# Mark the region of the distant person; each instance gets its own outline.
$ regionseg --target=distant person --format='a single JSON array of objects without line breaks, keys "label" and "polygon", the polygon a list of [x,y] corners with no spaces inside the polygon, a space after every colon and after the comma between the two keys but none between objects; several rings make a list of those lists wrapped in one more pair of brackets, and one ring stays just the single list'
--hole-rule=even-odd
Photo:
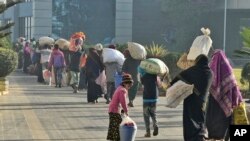
[{"label": "distant person", "polygon": [[42,48],[40,52],[41,52],[41,59],[42,69],[44,70],[48,68],[48,64],[50,57],[52,51],[50,45],[46,45],[48,44],[45,45],[40,48]]},{"label": "distant person", "polygon": [[195,60],[195,65],[181,72],[178,76],[174,78],[170,85],[172,85],[179,80],[181,80],[189,84],[193,84],[194,86],[194,92],[184,100],[183,107],[183,129],[184,141],[205,141],[205,136],[207,133],[206,125],[205,121],[206,117],[206,106],[208,103],[208,99],[209,91],[212,81],[212,73],[208,65],[208,58],[204,55],[203,54],[198,56]]},{"label": "distant person", "polygon": [[81,48],[82,47],[78,46],[76,47],[76,51],[71,53],[70,55],[70,59],[69,68],[71,76],[70,85],[73,89],[73,93],[78,93],[78,89],[80,77],[80,58],[82,54],[81,52]]},{"label": "distant person", "polygon": [[[106,103],[106,104],[110,104],[109,103],[112,98],[113,94],[115,90],[115,75],[116,73],[121,74],[121,70],[122,66],[117,62],[107,62],[105,63],[104,63],[106,71],[107,87],[107,94],[105,95]],[[115,45],[109,45],[109,47],[107,48],[116,49]]]},{"label": "distant person", "polygon": [[134,107],[134,103],[133,102],[136,96],[139,85],[138,77],[138,73],[137,69],[139,66],[141,61],[139,60],[134,59],[130,54],[129,50],[125,50],[125,54],[124,52],[126,58],[123,65],[122,70],[122,72],[126,73],[131,74],[133,79],[134,83],[132,87],[129,91],[129,101],[128,106],[130,107]]},{"label": "distant person", "polygon": [[86,62],[86,73],[88,86],[87,93],[87,102],[89,103],[93,103],[93,104],[98,102],[98,97],[103,94],[101,86],[96,84],[95,80],[97,79],[100,74],[104,69],[104,66],[102,62],[100,54],[97,52],[99,52],[103,49],[101,45],[99,44],[96,45],[89,49],[89,53]]},{"label": "distant person", "polygon": [[82,54],[80,58],[80,77],[78,90],[88,89],[87,88],[87,84],[86,75],[86,68],[87,54],[85,50],[82,50]]},{"label": "distant person", "polygon": [[[107,137],[107,140],[117,141],[121,140],[120,139],[119,127],[122,120],[121,115],[121,110],[123,110],[125,115],[129,116],[128,115],[128,109],[127,105],[126,98],[128,94],[128,90],[130,89],[133,84],[133,80],[130,74],[124,74],[122,77],[122,82],[120,86],[116,89],[112,99],[109,105],[109,125]],[[122,109],[119,108],[122,107]]]},{"label": "distant person", "polygon": [[28,42],[26,42],[23,49],[24,55],[23,67],[23,71],[24,73],[28,73],[28,67],[32,64],[31,59],[31,52],[30,43]]},{"label": "distant person", "polygon": [[48,67],[51,71],[52,65],[54,69],[55,83],[55,87],[57,87],[61,88],[62,84],[61,85],[62,79],[62,75],[63,69],[64,69],[66,65],[65,62],[64,55],[59,49],[59,45],[57,44],[55,44],[54,47],[53,51],[52,51]]},{"label": "distant person", "polygon": [[229,139],[229,128],[232,121],[232,116],[233,107],[236,107],[241,101],[242,103],[242,96],[240,91],[236,83],[236,82],[230,62],[227,58],[225,54],[222,50],[215,50],[213,54],[212,53],[212,58],[209,65],[213,73],[213,80],[212,85],[210,89],[210,93],[208,109],[207,113],[206,124],[208,131],[208,138],[210,139],[219,140],[223,140],[228,141]]}]

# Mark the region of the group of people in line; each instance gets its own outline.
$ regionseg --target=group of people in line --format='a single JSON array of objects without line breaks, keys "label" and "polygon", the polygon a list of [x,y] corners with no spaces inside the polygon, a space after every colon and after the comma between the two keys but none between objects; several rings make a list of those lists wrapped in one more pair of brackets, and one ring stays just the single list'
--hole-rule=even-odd
[{"label": "group of people in line", "polygon": [[[103,45],[97,44],[85,51],[82,47],[73,52],[61,50],[57,44],[50,46],[48,45],[36,48],[33,53],[30,47],[30,43],[26,42],[23,48],[24,55],[23,60],[23,71],[27,73],[27,67],[32,63],[36,64],[38,82],[44,83],[43,70],[47,69],[54,72],[55,80],[55,87],[62,87],[62,80],[64,71],[70,72],[70,78],[69,85],[73,88],[73,92],[77,93],[79,89],[87,88],[87,103],[98,103],[98,98],[104,94],[102,87],[96,83],[96,80],[103,71],[106,70],[107,90],[104,96],[109,107],[109,124],[107,140],[120,141],[119,126],[122,120],[121,113],[122,109],[125,115],[129,115],[129,107],[134,107],[134,101],[140,83],[144,86],[143,95],[143,116],[145,124],[145,137],[149,137],[158,135],[159,129],[156,113],[159,92],[158,88],[161,87],[161,78],[155,74],[148,73],[144,70],[139,68],[140,61],[131,57],[129,50],[125,50],[124,55],[126,59],[122,66],[116,62],[108,63],[103,63],[102,56]],[[194,85],[194,92],[184,100],[183,107],[183,133],[185,141],[204,141],[207,139],[222,140],[229,141],[229,126],[232,121],[232,109],[243,101],[241,94],[235,80],[230,63],[222,50],[214,50],[210,60],[207,55],[201,54],[195,60],[193,65],[184,70],[171,81],[169,85],[171,86],[179,80]],[[120,85],[116,89],[115,84],[115,74],[122,74],[122,80]],[[153,127],[153,132],[151,132],[150,125],[150,118],[152,119]],[[116,45],[107,46],[112,49],[116,49]]]}]

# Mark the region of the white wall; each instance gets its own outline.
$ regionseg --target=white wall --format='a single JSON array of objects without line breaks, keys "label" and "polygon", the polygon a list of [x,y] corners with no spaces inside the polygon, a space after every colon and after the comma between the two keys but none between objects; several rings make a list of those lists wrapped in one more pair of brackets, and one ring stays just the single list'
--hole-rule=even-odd
[{"label": "white wall", "polygon": [[52,0],[33,0],[33,7],[32,11],[33,15],[31,26],[32,24],[32,35],[37,39],[42,36],[47,36],[52,34]]},{"label": "white wall", "polygon": [[250,0],[228,0],[228,9],[250,9]]},{"label": "white wall", "polygon": [[133,8],[133,0],[116,0],[116,13],[115,30],[115,38],[117,43],[125,43],[132,40],[132,26]]}]

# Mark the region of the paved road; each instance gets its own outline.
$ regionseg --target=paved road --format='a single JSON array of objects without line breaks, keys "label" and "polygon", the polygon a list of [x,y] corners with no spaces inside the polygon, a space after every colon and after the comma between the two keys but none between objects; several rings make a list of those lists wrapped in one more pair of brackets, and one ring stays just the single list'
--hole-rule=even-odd
[{"label": "paved road", "polygon": [[[55,141],[59,140],[72,141],[105,141],[108,127],[108,113],[107,115],[108,106],[102,98],[100,99],[98,104],[88,104],[86,101],[86,90],[77,94],[73,94],[71,88],[67,87],[61,88],[56,88],[40,84],[36,82],[36,77],[23,74],[23,73],[16,71],[10,76],[8,78],[10,84],[9,89],[9,94],[0,97],[0,140],[3,141]],[[136,141],[182,141],[182,104],[176,109],[169,109],[164,106],[164,99],[162,96],[158,105],[159,134],[157,137],[145,138],[143,137],[145,132],[142,111],[142,100],[141,96],[137,96],[135,103],[135,107],[129,109],[131,118],[134,119],[138,126],[138,130],[136,138]]]}]

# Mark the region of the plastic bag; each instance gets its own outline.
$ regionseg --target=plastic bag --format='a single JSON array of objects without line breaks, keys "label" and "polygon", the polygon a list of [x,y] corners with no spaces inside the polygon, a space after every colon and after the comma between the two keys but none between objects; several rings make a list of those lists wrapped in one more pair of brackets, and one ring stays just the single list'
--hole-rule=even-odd
[{"label": "plastic bag", "polygon": [[128,116],[124,116],[120,125],[121,126],[136,126],[136,123]]},{"label": "plastic bag", "polygon": [[166,96],[166,106],[172,108],[176,108],[180,103],[180,102],[193,93],[193,91],[194,85],[191,85],[184,82],[180,80],[178,81],[171,86],[171,87],[167,89]]},{"label": "plastic bag", "polygon": [[43,70],[43,77],[45,81],[45,82],[49,82],[52,75],[52,74],[48,69],[44,69],[46,70]]},{"label": "plastic bag", "polygon": [[201,28],[201,30],[204,35],[203,35],[196,37],[196,38],[193,42],[189,52],[187,56],[187,59],[190,60],[194,60],[201,54],[208,55],[208,53],[212,45],[212,41],[209,35],[210,35],[210,31],[207,27],[207,29],[203,28]]},{"label": "plastic bag", "polygon": [[233,109],[233,120],[235,125],[248,125],[249,123],[247,116],[245,103],[243,102],[241,102],[237,107]]},{"label": "plastic bag", "polygon": [[107,86],[106,77],[105,70],[103,70],[99,75],[96,80],[95,79],[96,84],[100,85],[102,89],[102,92],[105,94],[107,91]]}]

